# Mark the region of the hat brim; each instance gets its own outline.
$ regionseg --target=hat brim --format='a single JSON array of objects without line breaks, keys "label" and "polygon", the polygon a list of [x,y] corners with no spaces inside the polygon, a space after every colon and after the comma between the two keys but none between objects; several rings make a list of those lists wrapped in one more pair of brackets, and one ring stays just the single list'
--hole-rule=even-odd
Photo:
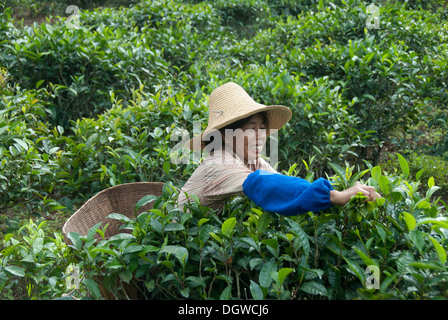
[{"label": "hat brim", "polygon": [[291,120],[292,114],[291,110],[288,107],[280,105],[274,105],[268,106],[260,105],[260,107],[245,114],[231,119],[227,121],[223,122],[216,126],[212,127],[208,127],[199,135],[191,139],[186,143],[185,142],[185,147],[191,150],[196,151],[200,151],[204,149],[206,141],[202,139],[215,130],[221,129],[237,121],[251,116],[262,112],[266,112],[268,120],[269,127],[268,134],[271,134],[279,130]]}]

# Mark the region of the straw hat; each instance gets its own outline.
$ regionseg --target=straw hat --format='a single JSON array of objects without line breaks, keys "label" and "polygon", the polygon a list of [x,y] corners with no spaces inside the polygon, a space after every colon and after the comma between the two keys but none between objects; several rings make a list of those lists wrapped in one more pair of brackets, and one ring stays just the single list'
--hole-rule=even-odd
[{"label": "straw hat", "polygon": [[208,125],[203,133],[189,140],[184,146],[192,150],[202,150],[205,145],[203,138],[214,131],[221,129],[237,121],[261,112],[266,112],[268,120],[269,130],[269,135],[282,128],[291,118],[292,114],[291,110],[287,107],[279,105],[268,106],[255,102],[242,87],[235,83],[229,82],[217,88],[210,94],[209,101],[209,110]]}]

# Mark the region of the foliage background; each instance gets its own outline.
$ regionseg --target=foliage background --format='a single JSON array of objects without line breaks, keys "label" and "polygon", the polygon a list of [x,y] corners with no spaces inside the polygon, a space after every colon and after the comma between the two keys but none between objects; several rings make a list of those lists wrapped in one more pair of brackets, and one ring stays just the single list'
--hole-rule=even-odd
[{"label": "foliage background", "polygon": [[[258,245],[265,244],[272,257],[292,260],[303,255],[314,260],[314,264],[302,264],[300,258],[285,264],[277,258],[276,271],[260,283],[261,266],[242,261],[237,265],[253,275],[244,281],[254,297],[275,298],[432,298],[446,296],[445,232],[443,226],[445,220],[447,141],[446,126],[447,76],[447,9],[444,1],[374,1],[380,8],[380,29],[366,29],[367,3],[355,0],[339,1],[240,0],[224,1],[48,1],[8,0],[2,2],[0,22],[0,216],[2,243],[0,282],[2,298],[55,298],[72,291],[64,271],[73,259],[85,266],[93,254],[75,259],[59,234],[61,225],[82,203],[102,189],[125,182],[142,181],[163,181],[181,187],[198,163],[174,163],[171,152],[182,140],[181,128],[192,134],[195,120],[205,127],[207,116],[207,97],[214,88],[227,81],[239,82],[257,100],[265,104],[284,104],[292,109],[294,118],[280,133],[279,171],[311,179],[326,176],[342,179],[341,170],[368,171],[362,179],[379,187],[379,176],[372,176],[371,168],[380,168],[386,202],[368,214],[360,209],[352,215],[364,213],[362,223],[350,231],[363,230],[362,237],[350,238],[344,209],[323,216],[295,217],[293,233],[282,222],[271,230],[257,229],[262,212],[254,217],[250,202],[238,210],[238,232],[230,243],[231,249],[249,236]],[[189,287],[161,271],[156,275],[172,286],[164,287],[165,297],[222,298],[236,297],[236,274],[229,271],[226,261],[220,261],[222,269],[209,265],[223,284],[213,291],[210,282],[191,280]],[[378,295],[363,291],[361,267],[365,262],[353,247],[360,248],[356,239],[392,251],[389,261],[381,249],[371,254],[366,246],[361,246],[369,258],[382,260],[382,278],[391,281]],[[316,251],[322,241],[321,229],[332,230],[329,237],[339,248],[347,248],[349,254],[338,258],[345,271],[320,263],[326,252]],[[95,276],[104,272],[85,268],[83,288],[76,291],[77,296],[99,298]],[[67,29],[65,8],[72,3],[80,7],[79,28]],[[191,222],[196,229],[202,218],[211,219],[205,208],[195,216],[182,222],[183,228]],[[230,215],[214,219],[209,231],[217,233]],[[196,237],[205,245],[226,248],[218,239]],[[130,282],[129,273],[117,266],[113,275]],[[390,215],[394,220],[377,227],[378,215]],[[315,283],[302,288],[305,295],[296,295],[303,280],[299,275]],[[114,262],[108,256],[94,255],[100,265]],[[153,286],[134,270],[130,273],[152,290]],[[299,248],[288,242],[291,233],[300,241]],[[313,246],[305,250],[303,234],[302,229]],[[144,248],[148,239],[139,238],[137,232],[135,241]],[[255,252],[246,248],[241,251],[256,260]],[[280,252],[273,253],[272,240],[276,239]],[[379,232],[370,237],[370,223]],[[198,276],[196,270],[190,275],[184,269],[183,277]],[[435,195],[433,180],[441,187]],[[404,156],[407,167],[394,153]],[[151,238],[151,245],[164,240]],[[136,249],[134,256],[147,255]],[[410,263],[424,263],[419,269]],[[199,248],[190,247],[190,256]],[[103,246],[114,246],[114,242],[105,242]],[[182,258],[174,253],[182,268]],[[196,236],[187,232],[180,237]],[[267,234],[253,233],[254,228]]]}]

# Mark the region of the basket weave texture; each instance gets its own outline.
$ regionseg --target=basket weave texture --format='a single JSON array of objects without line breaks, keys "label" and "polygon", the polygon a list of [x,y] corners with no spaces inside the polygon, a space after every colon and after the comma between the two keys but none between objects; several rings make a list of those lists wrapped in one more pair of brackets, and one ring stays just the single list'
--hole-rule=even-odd
[{"label": "basket weave texture", "polygon": [[[105,233],[105,239],[109,238],[118,233],[126,232],[118,229],[122,223],[118,220],[107,218],[110,213],[119,213],[131,218],[135,218],[135,205],[144,195],[152,195],[159,196],[162,194],[162,190],[164,183],[160,182],[137,182],[123,184],[108,188],[100,192],[91,198],[81,207],[67,220],[62,229],[64,237],[66,243],[72,243],[66,236],[71,232],[76,232],[85,236],[91,227],[100,222],[102,227],[109,223]],[[153,201],[145,206],[141,207],[137,214],[152,209]]]}]

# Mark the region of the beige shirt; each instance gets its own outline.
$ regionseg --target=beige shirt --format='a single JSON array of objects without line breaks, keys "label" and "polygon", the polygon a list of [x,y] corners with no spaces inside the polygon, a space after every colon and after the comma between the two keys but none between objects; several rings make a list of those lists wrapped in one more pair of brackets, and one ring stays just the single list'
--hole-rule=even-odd
[{"label": "beige shirt", "polygon": [[[181,189],[178,200],[178,206],[181,210],[184,204],[188,202],[187,196],[192,193],[198,197],[202,205],[207,206],[213,209],[221,210],[226,200],[233,196],[244,195],[243,190],[243,183],[249,174],[257,170],[263,170],[275,173],[278,172],[268,164],[264,159],[260,158],[253,164],[246,165],[237,155],[225,150],[217,150],[203,160],[196,170],[195,170],[190,178]],[[194,201],[190,196],[190,201]]]}]

